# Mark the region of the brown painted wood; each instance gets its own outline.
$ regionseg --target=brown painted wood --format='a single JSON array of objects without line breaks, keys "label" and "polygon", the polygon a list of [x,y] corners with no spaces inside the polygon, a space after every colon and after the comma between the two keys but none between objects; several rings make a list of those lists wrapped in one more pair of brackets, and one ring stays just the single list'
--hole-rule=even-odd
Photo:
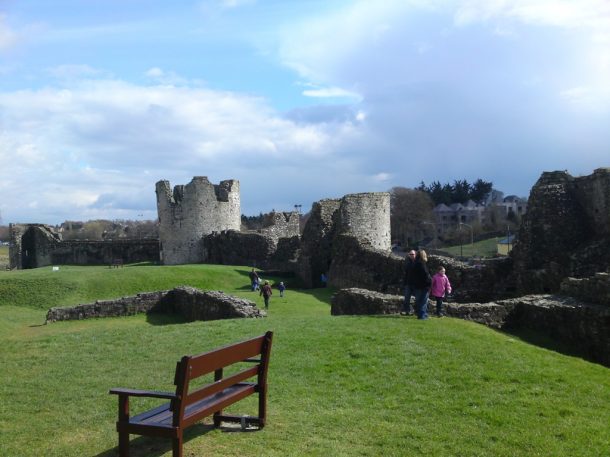
[{"label": "brown painted wood", "polygon": [[[118,395],[118,419],[116,426],[119,436],[119,456],[125,457],[129,456],[129,434],[165,437],[172,439],[172,457],[183,457],[183,430],[208,416],[213,415],[215,426],[219,426],[222,421],[245,422],[257,424],[262,428],[266,422],[267,375],[273,332],[269,331],[258,337],[193,356],[185,356],[177,363],[174,379],[175,393],[121,388],[113,388],[108,393]],[[258,394],[259,406],[258,417],[246,417],[223,414],[223,409],[254,393]],[[145,397],[171,400],[169,402],[131,417],[129,409],[129,397]],[[190,381],[213,372],[215,381],[189,392]],[[225,377],[223,368],[245,362],[254,365]]]}]

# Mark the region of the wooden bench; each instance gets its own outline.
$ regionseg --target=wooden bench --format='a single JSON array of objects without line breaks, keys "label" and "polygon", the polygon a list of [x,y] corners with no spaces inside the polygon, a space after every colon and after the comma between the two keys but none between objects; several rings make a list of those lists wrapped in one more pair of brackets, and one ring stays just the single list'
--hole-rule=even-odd
[{"label": "wooden bench", "polygon": [[[182,457],[183,434],[185,429],[206,417],[212,415],[214,426],[219,427],[222,421],[240,422],[243,428],[245,424],[255,424],[262,428],[266,421],[267,373],[273,333],[269,331],[264,335],[198,355],[184,357],[177,363],[174,381],[176,393],[116,388],[111,389],[109,393],[118,395],[118,419],[116,426],[119,436],[119,456],[125,457],[129,456],[129,434],[165,437],[172,439],[173,457]],[[258,417],[223,414],[223,409],[236,402],[254,393],[258,393]],[[169,402],[130,418],[129,397],[147,397],[171,400]],[[192,380],[214,372],[213,382],[192,389],[188,389]],[[232,366],[234,372],[223,376],[223,369]],[[250,365],[245,367],[240,362],[246,362]]]}]

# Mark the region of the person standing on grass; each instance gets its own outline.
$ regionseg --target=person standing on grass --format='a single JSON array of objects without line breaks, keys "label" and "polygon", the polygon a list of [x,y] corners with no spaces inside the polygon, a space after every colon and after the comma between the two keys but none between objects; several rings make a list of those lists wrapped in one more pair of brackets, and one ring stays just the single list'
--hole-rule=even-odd
[{"label": "person standing on grass", "polygon": [[278,286],[279,291],[280,293],[280,297],[282,297],[284,296],[284,292],[286,288],[283,282],[280,282]]},{"label": "person standing on grass", "polygon": [[407,255],[405,261],[404,291],[404,296],[403,309],[401,313],[403,315],[412,315],[413,311],[411,307],[411,296],[414,295],[414,287],[412,281],[412,273],[415,262],[416,254],[416,250],[410,250]]},{"label": "person standing on grass", "polygon": [[259,287],[259,283],[260,279],[257,273],[253,267],[252,270],[249,274],[249,276],[251,283],[251,290],[254,291],[258,289]]},{"label": "person standing on grass", "polygon": [[269,281],[265,281],[263,286],[261,287],[260,291],[259,296],[263,295],[265,305],[265,309],[268,309],[269,304],[269,300],[272,294],[272,290],[270,284],[269,286]]},{"label": "person standing on grass", "polygon": [[421,248],[417,253],[416,258],[411,275],[414,289],[413,291],[415,296],[415,307],[418,319],[428,319],[428,299],[432,280],[427,265],[427,253]]},{"label": "person standing on grass", "polygon": [[450,294],[452,290],[450,282],[448,278],[445,273],[445,269],[443,266],[439,266],[436,274],[432,277],[432,281],[430,294],[432,298],[436,300],[436,313],[435,313],[437,317],[443,317],[444,315],[442,310],[443,300],[446,294]]}]

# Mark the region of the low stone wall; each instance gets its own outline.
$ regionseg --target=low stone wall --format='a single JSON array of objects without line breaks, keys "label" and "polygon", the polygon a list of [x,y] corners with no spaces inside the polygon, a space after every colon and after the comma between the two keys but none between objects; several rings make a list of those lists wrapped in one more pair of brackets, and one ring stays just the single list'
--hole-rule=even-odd
[{"label": "low stone wall", "polygon": [[[521,297],[481,304],[477,303],[460,304],[447,302],[445,311],[448,316],[465,319],[484,324],[497,329],[528,329],[575,347],[592,360],[610,367],[610,307],[587,303],[573,297],[553,295],[530,295]],[[361,289],[352,288],[338,291],[332,298],[331,315],[391,314],[399,312],[403,297],[396,295],[388,295]]]},{"label": "low stone wall", "polygon": [[529,329],[570,345],[585,353],[589,358],[610,367],[610,307],[587,303],[577,298],[554,295],[529,295],[518,298],[496,302],[512,309],[503,328]]},{"label": "low stone wall", "polygon": [[397,294],[401,293],[404,274],[404,259],[400,257],[381,250],[377,250],[352,236],[340,235],[335,238],[332,250],[332,262],[328,274],[329,286],[337,288],[358,288],[372,290],[384,293]]},{"label": "low stone wall", "polygon": [[567,278],[561,283],[560,290],[561,294],[579,298],[594,303],[602,305],[610,306],[610,274],[601,272],[591,277],[585,278]]},{"label": "low stone wall", "polygon": [[161,300],[169,291],[159,291],[157,292],[140,293],[134,296],[123,297],[116,300],[99,300],[93,303],[87,304],[82,304],[72,307],[54,307],[49,310],[46,317],[46,323],[69,320],[78,320],[92,318],[125,316],[148,312],[158,305]]},{"label": "low stone wall", "polygon": [[201,320],[210,320],[238,318],[266,317],[265,311],[259,310],[254,302],[229,295],[219,291],[204,291],[190,287],[183,286],[167,291],[141,293],[134,296],[123,297],[115,300],[102,300],[87,304],[82,304],[72,307],[54,307],[47,312],[46,323],[69,320],[78,320],[91,318],[114,317],[131,315],[152,312],[178,313],[184,316],[188,321]]},{"label": "low stone wall", "polygon": [[233,319],[231,318],[253,318],[262,317],[266,315],[265,311],[259,310],[254,302],[244,299],[226,294],[220,291],[203,291],[195,288],[183,286],[174,289],[168,292],[164,298],[160,301],[159,306],[156,311],[181,314],[189,321],[204,320]]},{"label": "low stone wall", "polygon": [[340,290],[334,294],[331,300],[331,315],[362,315],[395,314],[399,312],[402,306],[403,301],[403,297],[396,295],[385,294],[360,288],[349,288]]}]

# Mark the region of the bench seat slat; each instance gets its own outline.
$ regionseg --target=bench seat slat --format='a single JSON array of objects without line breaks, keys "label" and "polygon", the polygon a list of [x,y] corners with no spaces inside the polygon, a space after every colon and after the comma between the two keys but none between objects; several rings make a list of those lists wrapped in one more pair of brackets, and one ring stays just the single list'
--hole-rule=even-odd
[{"label": "bench seat slat", "polygon": [[196,378],[224,367],[228,366],[237,362],[244,361],[260,354],[263,343],[263,339],[258,337],[234,345],[228,346],[212,351],[192,356],[189,362],[190,374],[190,378]]},{"label": "bench seat slat", "polygon": [[[172,411],[170,411],[170,403],[164,403],[164,404],[135,416],[130,419],[130,423],[153,424],[159,424],[172,425]],[[169,421],[166,419],[169,418]]]},{"label": "bench seat slat", "polygon": [[185,399],[186,405],[200,400],[211,395],[221,392],[230,386],[246,380],[255,376],[258,374],[259,366],[255,366],[239,372],[215,382],[207,385],[197,390],[195,390],[188,394]]},{"label": "bench seat slat", "polygon": [[186,407],[183,422],[186,428],[205,417],[254,393],[256,387],[256,383],[241,383],[230,387],[219,393],[194,403]]}]

